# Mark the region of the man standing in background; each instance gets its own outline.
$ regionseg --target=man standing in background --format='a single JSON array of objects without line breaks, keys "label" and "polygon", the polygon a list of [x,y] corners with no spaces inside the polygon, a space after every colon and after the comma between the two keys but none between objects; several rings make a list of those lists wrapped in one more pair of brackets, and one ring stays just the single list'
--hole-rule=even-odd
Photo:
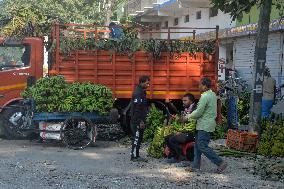
[{"label": "man standing in background", "polygon": [[146,90],[149,86],[150,84],[150,80],[149,76],[141,76],[139,79],[139,83],[134,92],[132,96],[131,105],[131,120],[130,125],[131,123],[131,129],[133,137],[132,142],[131,157],[131,161],[140,162],[146,161],[146,159],[140,157],[140,156],[139,152],[141,143],[143,139],[143,135],[145,127],[147,112],[147,107]]},{"label": "man standing in background", "polygon": [[270,70],[267,68],[269,67],[265,67],[264,73],[263,88],[262,108],[262,118],[267,118],[269,117],[271,112],[270,111],[273,105],[275,97],[276,83],[275,79],[271,77]]}]

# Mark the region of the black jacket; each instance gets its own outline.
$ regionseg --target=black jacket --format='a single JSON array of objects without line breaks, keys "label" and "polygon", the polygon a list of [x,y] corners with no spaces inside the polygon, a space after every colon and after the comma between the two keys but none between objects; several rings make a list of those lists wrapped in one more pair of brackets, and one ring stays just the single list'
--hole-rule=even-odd
[{"label": "black jacket", "polygon": [[134,124],[140,124],[141,121],[146,122],[147,110],[147,104],[146,93],[140,85],[138,85],[135,90],[132,96],[131,103],[131,123]]}]

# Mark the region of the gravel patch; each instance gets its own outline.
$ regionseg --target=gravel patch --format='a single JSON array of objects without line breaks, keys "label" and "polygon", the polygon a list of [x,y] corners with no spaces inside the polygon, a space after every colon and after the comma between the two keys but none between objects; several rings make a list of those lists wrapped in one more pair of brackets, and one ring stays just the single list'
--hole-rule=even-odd
[{"label": "gravel patch", "polygon": [[[129,145],[121,145],[120,143],[101,141],[97,141],[94,147],[90,147],[80,151],[72,150],[66,148],[59,143],[43,144],[27,141],[16,141],[0,140],[0,189],[36,189],[40,188],[51,189],[59,188],[74,189],[81,188],[85,189],[92,188],[110,189],[127,188],[196,188],[204,189],[221,188],[238,188],[277,189],[283,188],[283,183],[275,181],[270,181],[262,180],[259,176],[253,175],[254,160],[250,158],[225,158],[229,166],[223,174],[214,174],[216,167],[205,158],[202,159],[201,172],[189,173],[182,168],[178,168],[174,165],[166,164],[163,159],[157,159],[149,158],[148,163],[135,163],[130,161],[129,149]],[[145,147],[142,155],[146,156]]]}]

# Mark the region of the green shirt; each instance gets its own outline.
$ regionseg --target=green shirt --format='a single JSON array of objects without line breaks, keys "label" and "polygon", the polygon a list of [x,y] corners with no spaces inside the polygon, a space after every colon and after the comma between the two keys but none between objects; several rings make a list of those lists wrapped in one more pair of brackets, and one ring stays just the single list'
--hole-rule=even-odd
[{"label": "green shirt", "polygon": [[186,117],[188,119],[196,119],[197,121],[196,130],[202,130],[208,132],[215,132],[216,122],[215,120],[217,116],[217,99],[216,94],[211,90],[209,90],[201,94],[201,97],[198,103],[197,108],[197,109],[190,114],[187,114]]}]

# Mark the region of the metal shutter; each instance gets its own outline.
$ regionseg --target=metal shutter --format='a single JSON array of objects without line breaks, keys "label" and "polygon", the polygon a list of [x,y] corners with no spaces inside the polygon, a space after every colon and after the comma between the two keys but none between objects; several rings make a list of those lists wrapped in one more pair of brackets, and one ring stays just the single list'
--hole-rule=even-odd
[{"label": "metal shutter", "polygon": [[[234,64],[235,68],[243,79],[247,80],[250,85],[252,84],[252,67],[254,62],[255,42],[255,36],[249,36],[251,37],[246,36],[248,37],[235,38],[234,49]],[[267,58],[266,65],[270,69],[272,77],[276,79],[277,83],[279,83],[279,76],[283,75],[283,72],[281,72],[281,68],[283,64],[282,58],[283,42],[282,34],[280,33],[273,33],[269,35],[267,50]]]}]

